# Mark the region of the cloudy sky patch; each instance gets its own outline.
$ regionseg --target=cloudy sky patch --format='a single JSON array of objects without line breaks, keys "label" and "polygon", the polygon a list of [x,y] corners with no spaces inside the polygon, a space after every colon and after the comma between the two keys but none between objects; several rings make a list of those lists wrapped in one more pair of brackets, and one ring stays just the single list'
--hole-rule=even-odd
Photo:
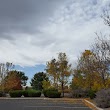
[{"label": "cloudy sky patch", "polygon": [[84,49],[88,49],[91,44],[93,43],[94,39],[96,36],[94,32],[100,32],[109,33],[108,29],[110,29],[108,27],[104,25],[103,21],[104,20],[100,17],[103,12],[103,11],[108,5],[110,3],[109,0],[84,0],[82,3],[82,0],[0,0],[0,55],[0,60],[1,62],[5,62],[7,61],[12,62],[17,65],[24,66],[33,66],[37,65],[44,64],[53,57],[54,57],[60,52],[66,52],[69,57],[69,58],[73,63],[77,58],[77,57]]}]

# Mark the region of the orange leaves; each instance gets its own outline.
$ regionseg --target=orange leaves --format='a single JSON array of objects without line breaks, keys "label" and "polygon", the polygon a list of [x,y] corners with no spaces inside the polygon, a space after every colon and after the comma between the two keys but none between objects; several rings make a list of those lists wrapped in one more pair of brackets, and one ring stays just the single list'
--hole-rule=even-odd
[{"label": "orange leaves", "polygon": [[17,90],[22,89],[21,82],[20,78],[16,75],[18,74],[13,73],[9,73],[5,80],[5,86],[4,84],[5,88],[6,91],[13,90]]},{"label": "orange leaves", "polygon": [[82,56],[85,57],[89,56],[94,55],[93,52],[92,52],[89,50],[84,50],[86,51],[82,53]]}]

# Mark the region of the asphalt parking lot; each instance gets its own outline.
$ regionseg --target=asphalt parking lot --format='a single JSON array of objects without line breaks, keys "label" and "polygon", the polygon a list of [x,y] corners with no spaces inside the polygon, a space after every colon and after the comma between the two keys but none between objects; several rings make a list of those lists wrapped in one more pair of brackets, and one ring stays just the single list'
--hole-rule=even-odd
[{"label": "asphalt parking lot", "polygon": [[73,102],[62,100],[64,99],[60,100],[54,99],[55,100],[51,99],[53,100],[49,99],[39,99],[35,98],[37,99],[0,99],[0,110],[93,110],[89,108],[90,107],[85,106],[83,102],[79,101]]}]

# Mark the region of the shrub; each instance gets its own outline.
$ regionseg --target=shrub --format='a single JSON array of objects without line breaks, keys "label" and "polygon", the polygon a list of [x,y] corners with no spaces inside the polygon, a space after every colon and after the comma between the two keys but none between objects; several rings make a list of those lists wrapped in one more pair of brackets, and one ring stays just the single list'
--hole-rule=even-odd
[{"label": "shrub", "polygon": [[96,91],[90,90],[88,92],[88,97],[91,97],[89,98],[94,99],[96,96]]},{"label": "shrub", "polygon": [[0,90],[0,97],[6,97],[6,94],[8,94],[4,91]]},{"label": "shrub", "polygon": [[5,96],[5,92],[4,94],[1,90],[0,93],[0,97],[4,97]]},{"label": "shrub", "polygon": [[47,97],[48,97],[47,92],[50,91],[58,92],[58,89],[54,88],[50,88],[48,89],[44,89],[43,92],[44,96]]},{"label": "shrub", "polygon": [[48,97],[47,94],[48,89],[44,89],[46,90],[43,90],[43,93],[45,97]]},{"label": "shrub", "polygon": [[40,97],[41,96],[41,92],[39,91],[33,90],[29,90],[28,92],[28,96],[31,97]]},{"label": "shrub", "polygon": [[14,91],[10,91],[9,93],[11,97],[21,97],[22,95],[22,91],[21,90],[18,90]]},{"label": "shrub", "polygon": [[47,93],[46,93],[49,98],[60,98],[61,94],[60,92],[54,91],[47,91]]},{"label": "shrub", "polygon": [[28,90],[24,90],[22,93],[23,96],[25,97],[29,97],[28,92]]},{"label": "shrub", "polygon": [[58,92],[58,89],[54,88],[49,88],[48,91],[54,91]]},{"label": "shrub", "polygon": [[22,91],[22,95],[25,97],[40,97],[41,95],[41,91],[31,90],[33,89],[29,90],[26,90]]},{"label": "shrub", "polygon": [[110,107],[110,89],[103,89],[99,91],[96,93],[96,96],[95,101],[98,107],[105,108]]}]

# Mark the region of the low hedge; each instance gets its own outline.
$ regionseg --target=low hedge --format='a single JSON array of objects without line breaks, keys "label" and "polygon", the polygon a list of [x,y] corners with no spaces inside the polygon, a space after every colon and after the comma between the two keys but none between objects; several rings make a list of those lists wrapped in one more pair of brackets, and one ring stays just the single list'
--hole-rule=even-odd
[{"label": "low hedge", "polygon": [[0,97],[5,97],[7,95],[2,91],[0,91]]},{"label": "low hedge", "polygon": [[49,98],[60,98],[61,97],[61,93],[56,91],[47,91],[47,93],[46,93]]},{"label": "low hedge", "polygon": [[16,90],[14,91],[10,91],[9,93],[10,97],[21,97],[22,95],[22,91],[20,90]]},{"label": "low hedge", "polygon": [[0,97],[2,97],[2,92],[0,90]]},{"label": "low hedge", "polygon": [[43,93],[45,97],[48,97],[47,94],[48,89],[44,89],[46,90],[43,90]]},{"label": "low hedge", "polygon": [[50,88],[48,89],[44,89],[43,92],[44,96],[47,97],[48,97],[47,92],[50,91],[58,92],[58,89],[54,88]]},{"label": "low hedge", "polygon": [[54,91],[58,92],[58,89],[51,87],[53,88],[46,89],[49,91]]},{"label": "low hedge", "polygon": [[24,90],[22,93],[23,96],[25,97],[29,97],[28,92],[28,90]]},{"label": "low hedge", "polygon": [[28,92],[28,96],[31,97],[40,97],[41,95],[41,91],[31,90],[29,91]]},{"label": "low hedge", "polygon": [[41,96],[41,92],[40,91],[32,90],[16,90],[14,91],[10,91],[9,93],[11,98],[12,97],[21,97],[23,95],[25,97],[40,97]]}]

